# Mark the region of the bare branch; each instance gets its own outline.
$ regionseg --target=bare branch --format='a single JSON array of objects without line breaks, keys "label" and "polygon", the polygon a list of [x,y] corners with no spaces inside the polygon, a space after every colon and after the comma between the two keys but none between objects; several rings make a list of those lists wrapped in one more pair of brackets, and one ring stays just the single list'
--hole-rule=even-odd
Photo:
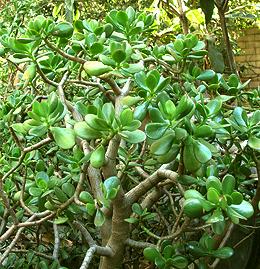
[{"label": "bare branch", "polygon": [[135,187],[129,191],[126,195],[127,198],[131,204],[135,202],[142,196],[164,179],[168,178],[170,179],[177,184],[176,180],[178,175],[177,173],[170,170],[165,169],[165,166],[167,169],[170,165],[164,165],[150,176],[140,183]]},{"label": "bare branch", "polygon": [[127,239],[125,242],[125,244],[133,248],[139,248],[143,249],[147,247],[151,247],[156,248],[156,245],[152,244],[153,243],[146,242],[136,241],[131,239]]},{"label": "bare branch", "polygon": [[60,245],[60,239],[59,235],[58,226],[57,224],[53,223],[54,237],[55,238],[54,243],[54,247],[53,254],[52,256],[54,260],[58,260],[59,251]]},{"label": "bare branch", "polygon": [[52,50],[56,52],[65,58],[72,61],[77,62],[81,64],[84,64],[86,61],[84,59],[73,56],[66,53],[54,45],[49,41],[48,40],[46,37],[44,40],[46,45]]}]

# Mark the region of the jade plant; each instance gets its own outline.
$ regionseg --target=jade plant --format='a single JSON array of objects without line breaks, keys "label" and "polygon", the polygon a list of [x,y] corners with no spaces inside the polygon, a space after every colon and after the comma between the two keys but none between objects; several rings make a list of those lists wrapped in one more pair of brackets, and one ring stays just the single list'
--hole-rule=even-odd
[{"label": "jade plant", "polygon": [[91,19],[79,19],[71,23],[38,16],[23,25],[15,32],[1,31],[1,58],[8,64],[4,67],[16,71],[16,81],[5,87],[0,100],[0,137],[2,145],[0,155],[0,268],[90,268],[110,269],[123,268],[125,264],[139,268],[149,265],[159,268],[215,268],[222,259],[228,259],[235,254],[234,243],[228,240],[232,229],[254,229],[257,225],[260,195],[259,166],[260,134],[259,91],[247,91],[248,82],[242,83],[236,74],[225,75],[203,67],[207,53],[205,43],[195,34],[179,35],[167,45],[153,40],[152,34],[156,29],[153,15],[143,12],[138,12],[130,7],[123,11],[111,10],[103,22]]}]

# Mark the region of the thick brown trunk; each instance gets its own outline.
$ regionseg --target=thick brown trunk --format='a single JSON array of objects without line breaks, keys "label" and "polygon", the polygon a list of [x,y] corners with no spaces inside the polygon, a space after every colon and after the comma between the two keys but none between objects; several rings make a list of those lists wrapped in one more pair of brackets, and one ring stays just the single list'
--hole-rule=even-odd
[{"label": "thick brown trunk", "polygon": [[131,207],[127,200],[126,201],[125,195],[122,189],[121,189],[118,194],[116,198],[113,202],[113,207],[112,228],[111,235],[109,239],[107,244],[112,250],[114,255],[111,257],[103,257],[100,263],[99,269],[121,269],[124,260],[125,248],[125,242],[129,237],[129,224],[124,220],[129,217],[131,213]]}]

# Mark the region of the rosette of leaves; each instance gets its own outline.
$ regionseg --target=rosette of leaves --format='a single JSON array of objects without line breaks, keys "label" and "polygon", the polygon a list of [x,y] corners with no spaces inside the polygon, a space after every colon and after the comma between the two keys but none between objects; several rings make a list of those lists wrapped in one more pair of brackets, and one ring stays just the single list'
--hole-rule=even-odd
[{"label": "rosette of leaves", "polygon": [[160,252],[157,248],[149,247],[145,248],[143,252],[145,259],[155,264],[158,268],[163,269],[167,269],[174,268],[183,269],[188,267],[189,261],[185,256],[180,254],[178,250],[178,246],[172,245],[168,242],[163,242],[162,246],[162,250]]},{"label": "rosette of leaves", "polygon": [[233,223],[238,224],[240,219],[246,220],[252,216],[254,212],[252,205],[248,202],[243,199],[243,195],[239,192],[235,190],[236,184],[235,178],[231,175],[228,174],[223,178],[222,183],[216,176],[210,176],[206,181],[206,187],[207,192],[206,194],[206,199],[199,191],[192,189],[185,191],[184,195],[185,199],[184,206],[184,213],[188,216],[192,218],[196,217],[200,217],[206,214],[204,218],[208,224],[212,224],[213,230],[217,233],[223,233],[225,226],[225,220],[227,216]]},{"label": "rosette of leaves", "polygon": [[74,146],[75,142],[75,135],[73,130],[68,128],[60,127],[56,127],[55,124],[59,123],[64,117],[66,113],[66,109],[59,99],[55,93],[52,93],[47,100],[40,101],[35,101],[32,106],[32,110],[28,112],[28,116],[32,119],[27,120],[22,123],[16,123],[12,125],[13,129],[17,132],[23,134],[28,134],[33,136],[40,137],[47,133],[49,131],[51,132],[57,145],[64,149],[68,149]]},{"label": "rosette of leaves", "polygon": [[[177,36],[176,40],[172,43],[166,45],[164,49],[162,46],[160,50],[157,49],[153,52],[154,56],[159,57],[170,64],[174,65],[179,63],[185,60],[191,61],[192,60],[202,59],[207,53],[205,49],[205,44],[203,41],[199,41],[197,36],[193,34],[183,35],[181,34]],[[165,50],[164,54],[161,50]]]},{"label": "rosette of leaves", "polygon": [[215,244],[216,246],[216,243],[213,237],[205,233],[200,239],[199,242],[195,241],[188,242],[187,245],[187,249],[190,254],[195,258],[204,257],[212,257],[222,259],[226,259],[230,258],[233,254],[234,252],[232,248],[228,247],[224,247],[216,249]]},{"label": "rosette of leaves", "polygon": [[115,110],[113,104],[109,103],[106,103],[100,106],[92,106],[94,105],[86,106],[82,105],[81,109],[85,111],[86,115],[85,117],[85,121],[75,123],[74,128],[76,134],[80,137],[89,141],[97,139],[102,139],[103,142],[100,143],[91,154],[90,161],[93,167],[98,168],[104,165],[105,159],[105,149],[104,145],[117,134],[123,139],[128,142],[133,144],[142,142],[146,139],[145,133],[138,129],[142,123],[138,120],[134,120],[134,116],[133,111],[129,108],[123,109],[118,118],[115,114]]},{"label": "rosette of leaves", "polygon": [[113,37],[118,41],[120,41],[126,39],[131,42],[132,40],[134,41],[139,39],[136,38],[142,35],[148,31],[152,31],[151,27],[154,21],[154,18],[151,14],[147,15],[143,14],[145,13],[140,13],[136,11],[131,7],[127,7],[126,11],[120,11],[114,10],[110,11],[108,15],[106,17],[106,22],[112,24],[115,30],[114,34],[113,32]]}]

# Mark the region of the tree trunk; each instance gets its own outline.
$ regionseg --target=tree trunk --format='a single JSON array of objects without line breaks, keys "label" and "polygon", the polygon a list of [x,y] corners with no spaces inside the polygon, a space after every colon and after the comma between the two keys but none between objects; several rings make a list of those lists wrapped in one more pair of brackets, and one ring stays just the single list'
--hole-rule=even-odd
[{"label": "tree trunk", "polygon": [[227,28],[225,16],[225,12],[223,9],[223,7],[218,5],[218,12],[220,20],[221,27],[225,44],[227,56],[228,64],[231,72],[238,75],[236,67],[236,65],[230,40]]},{"label": "tree trunk", "polygon": [[102,257],[100,264],[99,269],[121,269],[123,264],[125,251],[125,242],[129,237],[129,224],[124,220],[129,217],[131,213],[131,207],[126,198],[124,193],[122,189],[120,189],[118,194],[116,198],[114,199],[113,203],[113,207],[112,228],[111,235],[109,239],[107,244],[112,250],[114,255],[111,257]]}]

